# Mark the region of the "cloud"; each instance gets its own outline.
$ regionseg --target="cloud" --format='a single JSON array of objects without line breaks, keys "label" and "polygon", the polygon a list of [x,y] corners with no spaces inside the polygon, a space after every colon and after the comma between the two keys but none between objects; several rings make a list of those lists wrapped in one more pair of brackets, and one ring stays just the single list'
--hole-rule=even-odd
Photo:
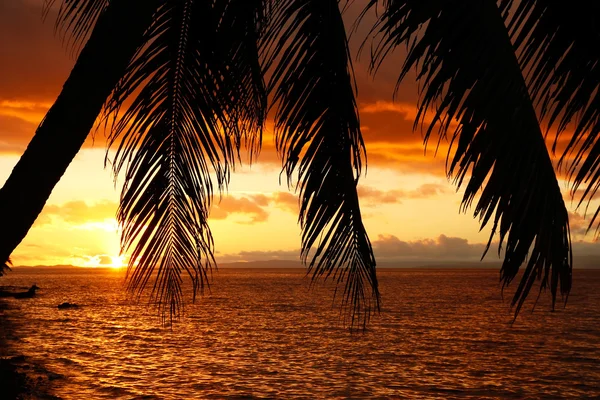
[{"label": "cloud", "polygon": [[36,123],[40,121],[52,105],[50,102],[42,102],[44,103],[28,101],[4,100],[0,100],[0,115],[16,117],[31,123]]},{"label": "cloud", "polygon": [[218,262],[222,263],[235,262],[269,261],[277,260],[278,261],[300,261],[300,249],[295,250],[283,250],[261,251],[243,251],[233,254],[223,254],[217,255]]},{"label": "cloud", "polygon": [[84,267],[111,267],[116,264],[114,262],[116,256],[107,254],[100,253],[91,255],[85,254],[71,254],[67,259],[69,265]]},{"label": "cloud", "polygon": [[[24,151],[31,139],[34,135],[39,124],[42,120],[52,103],[43,103],[28,101],[4,100],[0,99],[0,153],[16,153],[20,154]],[[94,147],[96,138],[98,138],[97,130],[94,128],[84,143],[84,147]],[[98,130],[102,133],[102,127]]]},{"label": "cloud", "polygon": [[[573,192],[571,190],[567,190],[563,191],[563,198],[566,204],[570,204],[576,207],[582,199],[587,187],[584,188],[580,188]],[[600,199],[600,191],[596,191],[593,194],[591,190],[586,196],[581,205],[582,208],[585,208],[590,200],[595,200]],[[558,177],[567,180],[569,179],[568,172],[563,171],[559,174],[557,173]],[[594,209],[594,207],[590,207],[590,210]]]},{"label": "cloud", "polygon": [[[251,194],[238,197],[234,196],[226,196],[219,202],[214,202],[209,219],[216,220],[223,220],[237,215],[248,218],[235,222],[242,223],[260,223],[268,220],[270,208],[275,207],[284,211],[298,214],[297,197],[287,192],[276,192],[269,194]],[[114,231],[118,228],[114,221],[118,204],[112,201],[106,200],[90,203],[81,200],[68,202],[61,204],[52,204],[46,205],[34,224],[40,226],[50,224],[57,220],[86,229],[98,229]]]},{"label": "cloud", "polygon": [[449,237],[442,234],[434,239],[425,239],[413,241],[404,241],[393,235],[379,235],[377,239],[373,241],[373,248],[376,257],[380,259],[418,259],[429,260],[433,259],[438,260],[476,260],[480,259],[485,248],[484,244],[470,244],[467,239],[456,237]]},{"label": "cloud", "polygon": [[[448,236],[442,233],[435,238],[427,238],[419,240],[409,241],[402,240],[393,235],[379,235],[372,243],[376,260],[380,262],[439,262],[444,261],[461,262],[479,262],[487,246],[483,243],[471,243],[465,238]],[[217,254],[218,262],[241,262],[279,260],[288,260],[295,261],[300,260],[300,249],[286,250],[242,251],[238,253],[226,254]],[[600,267],[600,242],[591,242],[579,240],[573,242],[574,264],[575,268]],[[493,242],[484,261],[503,261],[497,254],[497,243]]]},{"label": "cloud", "polygon": [[2,74],[0,74],[0,99],[44,101],[53,101],[59,92],[73,64],[74,60],[63,47],[61,41],[54,33],[54,13],[50,13],[45,23],[42,19],[42,3],[18,0],[0,1],[0,35],[3,39],[0,43],[0,59],[2,59]]},{"label": "cloud", "polygon": [[270,213],[269,210],[272,205],[284,211],[296,214],[298,213],[298,201],[296,196],[290,193],[284,192],[275,192],[270,194],[250,194],[239,196],[230,195],[223,198],[220,202],[213,204],[209,218],[215,220],[223,220],[236,215],[248,217],[250,219],[235,222],[242,223],[250,223],[248,224],[267,222]]},{"label": "cloud", "polygon": [[[0,37],[5,39],[0,44],[0,58],[3,62],[0,78],[0,115],[14,120],[0,120],[0,152],[20,153],[34,134],[36,127],[59,93],[74,63],[75,57],[54,33],[53,22],[56,16],[56,9],[50,12],[45,23],[41,17],[41,2],[32,0],[0,1]],[[403,113],[394,108],[376,113],[363,112],[364,135],[368,146],[373,143],[410,143],[420,147],[419,133],[413,134],[411,116],[414,112],[414,100],[416,96],[416,86],[409,75],[407,82],[398,93],[397,100],[407,113]],[[364,104],[368,112],[370,104],[381,104],[382,99],[390,100],[398,71],[397,67],[405,51],[401,49],[390,56],[379,71],[375,80],[369,72],[369,61],[367,56],[355,63],[356,76],[360,89],[357,103]],[[401,149],[394,149],[394,156],[388,157],[378,149],[369,152],[371,165],[380,164],[407,170],[412,163]],[[281,163],[272,141],[272,129],[266,129],[261,155],[256,162],[279,167]],[[371,12],[365,16],[359,32],[352,36],[351,45],[354,55],[377,16]],[[354,21],[362,9],[362,3],[347,10],[344,18],[349,22]],[[429,169],[430,162],[418,164],[417,170]],[[86,147],[93,144],[91,139],[85,142]],[[422,149],[418,149],[422,159]]]},{"label": "cloud", "polygon": [[[479,243],[469,243],[467,239],[456,237],[452,237],[442,234],[435,238],[430,238],[413,241],[404,241],[393,235],[379,235],[377,239],[372,242],[374,253],[377,260],[384,261],[420,260],[425,261],[431,260],[446,261],[478,261],[481,257],[485,248],[485,244]],[[220,262],[243,261],[286,260],[299,260],[300,250],[296,250],[254,251],[244,251],[233,254],[222,254],[218,256]]]},{"label": "cloud", "polygon": [[416,189],[412,191],[407,192],[407,197],[413,199],[419,199],[433,197],[441,194],[454,193],[447,186],[436,184],[431,183],[429,184],[424,184],[420,186]]},{"label": "cloud", "polygon": [[[471,243],[466,239],[458,237],[452,237],[442,234],[435,238],[430,238],[413,241],[404,241],[393,235],[380,235],[372,244],[376,258],[380,261],[479,261],[484,253],[485,249],[485,243]],[[600,241],[592,241],[574,240],[572,244],[575,268],[600,267]],[[498,243],[492,242],[484,261],[502,261],[503,253],[498,257],[497,249]]]},{"label": "cloud", "polygon": [[569,223],[572,236],[576,237],[577,236],[584,236],[586,235],[590,220],[585,218],[584,216],[577,212],[568,212]]},{"label": "cloud", "polygon": [[401,203],[400,199],[404,197],[405,192],[401,190],[395,190],[385,191],[379,190],[369,186],[363,186],[359,185],[357,189],[360,200],[366,200],[372,203],[379,204]]},{"label": "cloud", "polygon": [[443,194],[452,192],[447,186],[431,183],[424,184],[413,190],[397,190],[383,191],[367,186],[358,186],[358,193],[361,200],[365,200],[370,203],[375,204],[384,204],[401,203],[401,199],[422,199],[434,197]]},{"label": "cloud", "polygon": [[42,212],[36,221],[36,225],[42,225],[51,223],[55,218],[71,224],[78,225],[104,221],[108,219],[114,219],[118,205],[114,202],[107,200],[103,200],[88,205],[85,201],[73,201],[58,205],[53,204],[45,206]]},{"label": "cloud", "polygon": [[[416,110],[415,105],[399,105],[389,102],[378,101],[370,104],[365,104],[360,108],[361,128],[364,138],[367,143],[414,143],[421,147],[423,142],[419,129],[415,132],[413,131],[414,119],[414,115],[411,119],[408,109]],[[401,107],[400,111],[393,110],[396,106]],[[384,104],[389,105],[389,107],[381,106]]]},{"label": "cloud", "polygon": [[269,214],[264,209],[265,204],[263,199],[264,195],[251,196],[238,198],[231,196],[224,197],[219,203],[215,203],[212,207],[209,218],[213,220],[223,220],[235,214],[248,216],[251,219],[246,223],[254,223],[265,222],[268,218]]},{"label": "cloud", "polygon": [[288,192],[275,192],[272,196],[272,200],[276,206],[285,211],[287,211],[293,214],[299,214],[299,205],[297,196]]},{"label": "cloud", "polygon": [[28,121],[16,116],[2,114],[2,110],[0,105],[0,153],[22,153],[34,133],[37,126],[36,124]]},{"label": "cloud", "polygon": [[[69,245],[58,244],[53,237],[38,239],[36,243],[32,243],[26,238],[24,242],[15,250],[14,259],[17,265],[64,265],[87,266],[98,266],[102,264],[106,266],[113,264],[113,255],[106,254],[107,249],[102,249],[103,245],[102,240],[97,240],[98,236],[94,235],[90,237],[88,233],[81,234],[77,233]],[[61,232],[56,232],[59,237]]]}]

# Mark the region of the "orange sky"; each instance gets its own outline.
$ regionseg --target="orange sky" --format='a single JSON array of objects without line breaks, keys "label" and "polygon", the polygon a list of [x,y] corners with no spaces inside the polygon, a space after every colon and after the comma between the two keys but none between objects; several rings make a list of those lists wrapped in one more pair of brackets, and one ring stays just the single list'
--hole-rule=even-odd
[{"label": "orange sky", "polygon": [[[461,196],[446,179],[444,169],[446,144],[442,144],[439,155],[434,158],[434,142],[425,156],[420,134],[411,132],[415,114],[416,84],[403,85],[393,102],[392,95],[402,55],[394,55],[383,67],[375,80],[367,74],[366,57],[355,65],[362,130],[368,153],[368,170],[359,187],[363,214],[378,260],[414,259],[425,260],[477,260],[490,231],[479,232],[479,223],[470,216],[458,213]],[[54,191],[47,205],[27,237],[13,254],[15,265],[66,264],[89,266],[119,263],[118,225],[114,219],[119,193],[108,170],[103,169],[105,135],[100,131],[94,139],[90,138]],[[0,75],[0,182],[5,180],[35,131],[37,125],[58,94],[74,60],[53,33],[52,16],[43,24],[41,17],[41,0],[12,0],[0,2],[0,59],[3,71]],[[230,261],[274,259],[297,259],[300,245],[296,196],[285,187],[279,185],[280,162],[275,154],[271,135],[268,130],[259,161],[250,167],[245,166],[232,175],[229,193],[213,209],[210,216],[218,261]],[[584,237],[585,225],[582,209],[571,220],[576,255],[600,255],[591,233]],[[354,36],[362,39],[364,32],[359,31]],[[496,260],[494,251],[487,260]]]}]

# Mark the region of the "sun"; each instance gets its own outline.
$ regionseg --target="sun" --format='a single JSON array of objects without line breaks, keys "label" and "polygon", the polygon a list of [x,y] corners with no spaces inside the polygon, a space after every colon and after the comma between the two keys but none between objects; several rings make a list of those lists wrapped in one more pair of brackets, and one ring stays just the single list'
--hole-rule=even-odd
[{"label": "sun", "polygon": [[125,256],[123,255],[120,255],[116,256],[110,256],[111,258],[111,264],[108,265],[110,268],[117,269],[123,268],[125,265],[124,260]]}]

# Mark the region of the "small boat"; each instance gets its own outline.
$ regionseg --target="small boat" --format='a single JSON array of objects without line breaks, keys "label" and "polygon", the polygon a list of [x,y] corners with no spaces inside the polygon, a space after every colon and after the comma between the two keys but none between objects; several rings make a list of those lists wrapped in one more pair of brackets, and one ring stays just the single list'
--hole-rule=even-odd
[{"label": "small boat", "polygon": [[36,293],[36,290],[40,288],[35,285],[34,283],[27,291],[23,292],[8,293],[8,294],[9,295],[4,297],[9,297],[11,296],[17,299],[30,298],[34,297]]}]

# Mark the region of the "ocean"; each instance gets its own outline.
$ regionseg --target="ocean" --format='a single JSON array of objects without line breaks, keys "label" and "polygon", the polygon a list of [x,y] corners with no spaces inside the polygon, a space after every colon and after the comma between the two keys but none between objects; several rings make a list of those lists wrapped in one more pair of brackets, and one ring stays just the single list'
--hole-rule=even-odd
[{"label": "ocean", "polygon": [[[122,270],[63,269],[59,270],[18,268],[0,280],[0,284],[29,287],[34,281],[41,289],[35,299],[8,299],[9,309],[4,313],[15,329],[10,341],[13,353],[23,355],[53,372],[50,393],[64,399],[319,398],[521,399],[600,398],[600,270],[575,270],[573,290],[566,307],[550,312],[550,293],[542,294],[534,312],[529,301],[513,325],[509,302],[510,288],[502,301],[497,269],[383,269],[379,271],[382,300],[381,314],[373,316],[366,332],[352,333],[340,322],[339,306],[332,304],[332,286],[324,283],[311,288],[304,271],[295,269],[222,269],[214,273],[210,293],[185,307],[185,316],[170,327],[163,327],[156,311],[145,303],[132,302],[124,290]],[[56,305],[66,301],[79,304],[81,308],[59,310]]]}]

